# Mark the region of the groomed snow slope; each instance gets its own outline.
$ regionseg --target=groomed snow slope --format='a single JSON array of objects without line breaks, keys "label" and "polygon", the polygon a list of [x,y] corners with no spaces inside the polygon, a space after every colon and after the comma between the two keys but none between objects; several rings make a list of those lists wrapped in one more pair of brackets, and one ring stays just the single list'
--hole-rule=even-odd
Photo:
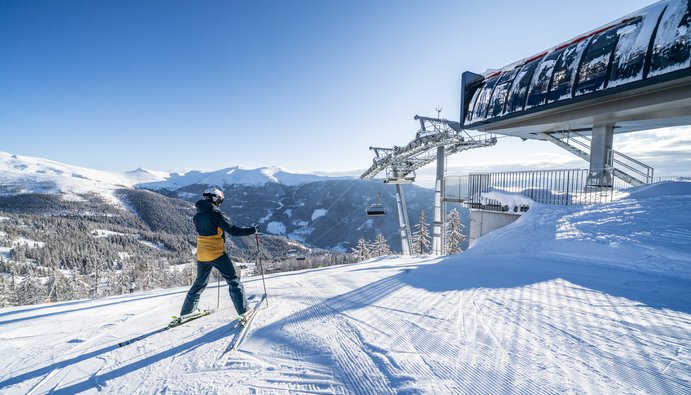
[{"label": "groomed snow slope", "polygon": [[[9,394],[78,392],[195,394],[224,393],[350,393],[361,394],[418,393],[528,394],[532,393],[691,394],[691,183],[666,183],[640,190],[615,203],[583,207],[535,206],[514,224],[485,236],[471,249],[458,256],[442,258],[391,258],[360,264],[268,276],[269,305],[256,316],[255,325],[243,348],[233,355],[222,355],[233,331],[227,323],[234,316],[225,287],[221,289],[221,312],[118,349],[117,343],[162,327],[179,310],[186,289],[165,290],[104,299],[0,310],[0,392]],[[213,285],[203,294],[201,307],[216,306],[217,289]],[[245,279],[249,295],[261,292],[261,279]]]}]

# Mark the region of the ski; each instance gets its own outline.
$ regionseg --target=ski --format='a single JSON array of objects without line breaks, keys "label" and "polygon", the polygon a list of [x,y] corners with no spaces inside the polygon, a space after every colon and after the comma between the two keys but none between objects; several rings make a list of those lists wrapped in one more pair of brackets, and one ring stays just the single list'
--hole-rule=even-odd
[{"label": "ski", "polygon": [[165,327],[157,329],[153,331],[133,338],[119,343],[116,345],[120,348],[162,332],[166,331],[189,322],[206,316],[214,312],[217,309],[212,309],[208,310],[200,310],[190,314],[178,317],[173,315],[173,320]]},{"label": "ski", "polygon": [[167,328],[170,329],[188,322],[208,315],[214,312],[214,308],[209,310],[199,310],[195,312],[182,316],[178,317],[173,315],[173,320],[168,324]]},{"label": "ski", "polygon": [[254,318],[256,315],[261,305],[266,299],[266,293],[261,298],[256,304],[249,316],[244,319],[244,323],[241,319],[239,323],[242,329],[238,332],[230,343],[225,350],[222,355],[229,354],[235,351],[241,346],[249,331]]}]

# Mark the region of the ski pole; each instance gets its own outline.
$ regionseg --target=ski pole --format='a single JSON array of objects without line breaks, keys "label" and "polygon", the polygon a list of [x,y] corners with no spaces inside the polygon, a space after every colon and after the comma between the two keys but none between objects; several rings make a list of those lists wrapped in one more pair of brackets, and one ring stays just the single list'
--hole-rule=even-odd
[{"label": "ski pole", "polygon": [[256,264],[260,266],[261,270],[262,281],[264,290],[264,294],[266,295],[266,304],[268,308],[268,296],[266,288],[265,280],[264,275],[264,268],[260,258],[260,248],[259,237],[258,228],[256,233],[255,231],[255,237],[257,248],[257,253]]},{"label": "ski pole", "polygon": [[216,272],[217,280],[217,309],[219,309],[220,305],[220,277],[218,274],[218,272]]}]

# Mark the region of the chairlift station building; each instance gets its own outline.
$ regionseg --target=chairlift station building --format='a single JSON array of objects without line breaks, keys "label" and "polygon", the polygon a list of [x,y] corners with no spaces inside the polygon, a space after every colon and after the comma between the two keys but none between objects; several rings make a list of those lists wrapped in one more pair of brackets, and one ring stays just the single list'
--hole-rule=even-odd
[{"label": "chairlift station building", "polygon": [[559,144],[570,133],[588,134],[593,138],[588,157],[594,185],[611,186],[612,134],[691,124],[691,3],[687,0],[666,0],[657,3],[535,55],[484,75],[466,72],[461,75],[461,121],[463,128],[533,139],[547,140]]},{"label": "chairlift station building", "polygon": [[397,185],[399,221],[404,255],[410,250],[408,224],[400,183],[414,181],[414,171],[437,158],[437,181],[435,195],[433,253],[442,253],[442,202],[444,175],[444,157],[468,149],[494,146],[496,138],[488,137],[497,134],[552,142],[589,162],[587,185],[592,188],[612,188],[614,176],[633,186],[652,182],[653,168],[613,150],[613,134],[691,124],[691,0],[663,0],[549,49],[496,70],[483,73],[463,72],[461,78],[460,122],[416,116],[422,131],[407,146],[388,148],[369,147],[377,154],[372,165],[360,178],[370,179],[386,170],[387,181]]}]

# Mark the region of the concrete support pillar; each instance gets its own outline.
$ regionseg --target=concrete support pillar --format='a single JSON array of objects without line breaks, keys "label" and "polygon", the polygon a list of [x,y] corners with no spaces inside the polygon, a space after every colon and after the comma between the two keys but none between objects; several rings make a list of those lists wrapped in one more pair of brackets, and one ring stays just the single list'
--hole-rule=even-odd
[{"label": "concrete support pillar", "polygon": [[613,183],[613,159],[612,155],[613,137],[613,133],[614,125],[594,125],[592,135],[590,151],[590,170],[588,178],[588,187],[611,187]]},{"label": "concrete support pillar", "polygon": [[444,189],[444,161],[445,155],[443,146],[437,148],[437,167],[435,188],[434,203],[433,229],[432,236],[432,254],[437,255],[443,255],[443,207],[442,200]]}]

